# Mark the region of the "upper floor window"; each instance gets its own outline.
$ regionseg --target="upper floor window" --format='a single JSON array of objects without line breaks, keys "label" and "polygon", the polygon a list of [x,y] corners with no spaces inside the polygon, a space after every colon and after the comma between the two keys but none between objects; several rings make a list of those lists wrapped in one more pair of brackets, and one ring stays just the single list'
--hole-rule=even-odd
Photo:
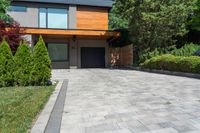
[{"label": "upper floor window", "polygon": [[63,9],[51,8],[40,8],[39,11],[39,27],[42,28],[50,28],[67,29],[68,27],[68,13],[67,9]]},{"label": "upper floor window", "polygon": [[10,11],[13,12],[27,12],[27,7],[25,6],[11,6]]}]

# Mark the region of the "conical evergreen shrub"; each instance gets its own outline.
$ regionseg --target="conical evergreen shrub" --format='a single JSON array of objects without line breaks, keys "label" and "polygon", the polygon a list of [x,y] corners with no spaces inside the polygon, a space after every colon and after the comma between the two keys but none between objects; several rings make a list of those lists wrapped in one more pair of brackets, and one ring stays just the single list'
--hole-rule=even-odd
[{"label": "conical evergreen shrub", "polygon": [[2,87],[13,86],[14,81],[13,79],[13,75],[14,65],[13,56],[10,48],[8,44],[5,39],[6,38],[4,38],[0,46],[0,63],[1,61],[0,65],[1,69],[0,73],[1,75],[0,74],[1,85]]},{"label": "conical evergreen shrub", "polygon": [[22,41],[15,54],[14,59],[15,64],[14,77],[15,84],[19,86],[27,86],[31,84],[32,72],[33,65],[32,60],[33,59],[31,49],[25,41]]},{"label": "conical evergreen shrub", "polygon": [[34,66],[33,69],[33,73],[32,77],[34,85],[47,85],[51,77],[51,61],[49,57],[48,51],[45,45],[45,41],[44,43],[43,39],[41,35],[39,38],[39,40],[35,46],[33,52],[33,62]]},{"label": "conical evergreen shrub", "polygon": [[6,86],[5,79],[4,80],[5,74],[5,67],[6,61],[5,57],[1,54],[0,55],[0,87],[2,87]]}]

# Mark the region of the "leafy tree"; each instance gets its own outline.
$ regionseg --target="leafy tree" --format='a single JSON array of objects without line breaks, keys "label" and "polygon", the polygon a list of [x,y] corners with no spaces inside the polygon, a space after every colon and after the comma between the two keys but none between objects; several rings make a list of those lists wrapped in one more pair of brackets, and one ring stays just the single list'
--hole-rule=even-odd
[{"label": "leafy tree", "polygon": [[[3,39],[4,38],[5,38],[7,42],[8,42],[13,53],[15,53],[20,43],[20,41],[24,40],[23,39],[23,35],[20,33],[23,33],[24,29],[20,27],[20,25],[16,22],[13,21],[12,23],[8,23],[3,20],[0,20],[0,43]],[[11,29],[7,30],[8,26]]]},{"label": "leafy tree", "polygon": [[186,25],[186,21],[188,18],[189,12],[191,9],[191,1],[187,0],[166,0],[162,1],[154,0],[116,0],[116,4],[118,11],[119,14],[125,18],[129,20],[129,28],[133,43],[138,49],[139,50],[143,50],[147,48],[154,49],[158,47],[167,47],[174,44],[175,40],[176,41],[174,37],[179,36],[183,36],[186,32],[187,34]]},{"label": "leafy tree", "polygon": [[51,65],[50,65],[51,63],[48,52],[42,37],[40,35],[39,40],[35,46],[33,52],[33,60],[34,64],[33,71],[33,76],[32,78],[35,85],[46,85],[48,84],[48,80],[50,80],[51,76]]},{"label": "leafy tree", "polygon": [[192,29],[195,30],[200,31],[200,0],[195,0],[193,8],[194,13],[192,14],[192,18],[190,22],[189,22]]},{"label": "leafy tree", "polygon": [[4,38],[0,46],[0,63],[1,61],[0,66],[1,68],[0,75],[1,73],[0,78],[0,82],[1,80],[0,86],[12,86],[13,84],[13,73],[14,67],[13,69],[14,64],[13,57],[11,50],[8,44]]},{"label": "leafy tree", "polygon": [[10,2],[12,1],[8,0],[1,0],[0,3],[0,20],[3,20],[7,22],[11,22],[12,20],[12,18],[8,15],[6,13],[10,6]]},{"label": "leafy tree", "polygon": [[15,66],[14,77],[16,86],[17,85],[21,86],[25,86],[30,85],[31,81],[31,77],[33,64],[32,59],[32,53],[31,49],[26,42],[27,41],[22,41],[19,47],[18,48],[16,53],[14,57]]},{"label": "leafy tree", "polygon": [[110,13],[109,14],[109,29],[121,29],[128,28],[128,23],[129,23],[127,18],[124,18],[120,12],[119,14],[119,10],[116,2],[113,6],[113,7]]}]

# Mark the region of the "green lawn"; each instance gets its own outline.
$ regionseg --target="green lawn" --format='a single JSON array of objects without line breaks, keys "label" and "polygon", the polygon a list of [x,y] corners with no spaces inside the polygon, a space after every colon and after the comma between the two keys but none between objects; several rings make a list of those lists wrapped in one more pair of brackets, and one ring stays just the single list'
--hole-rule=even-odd
[{"label": "green lawn", "polygon": [[32,122],[40,111],[41,111],[47,101],[49,97],[52,93],[55,87],[56,86],[50,86],[46,87],[24,87],[0,88],[0,133],[23,133],[28,131],[28,130],[31,126]]}]

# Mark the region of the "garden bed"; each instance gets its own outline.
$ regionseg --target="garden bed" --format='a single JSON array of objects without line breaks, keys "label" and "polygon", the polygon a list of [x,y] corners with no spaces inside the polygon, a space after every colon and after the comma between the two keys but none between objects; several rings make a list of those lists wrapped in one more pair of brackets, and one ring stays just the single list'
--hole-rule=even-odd
[{"label": "garden bed", "polygon": [[51,95],[54,90],[55,86],[43,86],[39,87],[16,87],[4,88],[0,88],[0,132],[13,132],[18,133],[27,132],[30,128],[33,121],[37,115],[43,108],[45,104],[48,100],[50,95]]}]

